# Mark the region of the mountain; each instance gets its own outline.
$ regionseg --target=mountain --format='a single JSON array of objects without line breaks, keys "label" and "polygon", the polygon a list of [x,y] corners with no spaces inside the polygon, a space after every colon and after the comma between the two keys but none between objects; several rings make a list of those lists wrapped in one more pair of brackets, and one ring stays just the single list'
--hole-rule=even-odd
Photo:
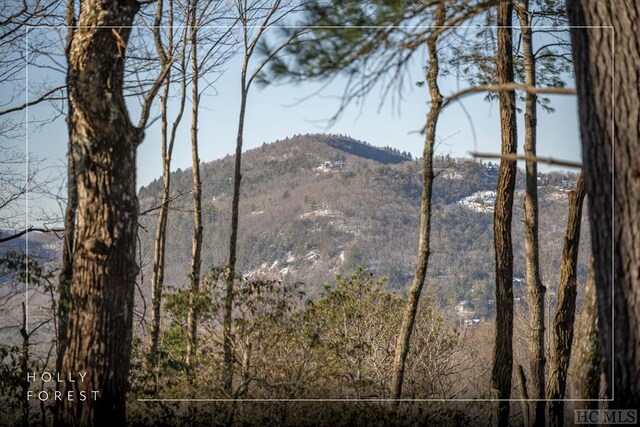
[{"label": "mountain", "polygon": [[[296,135],[243,153],[243,176],[239,219],[238,270],[244,274],[265,274],[303,282],[309,296],[319,295],[325,282],[331,282],[337,274],[347,274],[361,265],[377,274],[387,276],[389,288],[405,293],[415,268],[421,187],[421,161],[391,148],[378,148],[344,135]],[[435,158],[436,177],[434,182],[431,249],[426,290],[443,306],[453,307],[463,300],[474,306],[477,313],[491,315],[494,277],[492,214],[498,169],[495,164],[447,157]],[[226,264],[230,223],[234,156],[201,165],[204,231],[203,252],[203,273]],[[560,257],[566,224],[567,194],[578,177],[569,172],[553,172],[539,177],[541,267],[543,279],[553,294],[559,274]],[[191,169],[172,173],[172,193],[175,197],[169,213],[165,285],[180,288],[186,287],[191,252],[192,223]],[[524,272],[524,243],[522,226],[523,176],[519,171],[513,224],[515,288],[516,297],[525,297]],[[144,279],[150,280],[157,210],[140,217],[140,237]],[[162,187],[160,179],[139,190],[141,212],[159,206]],[[584,217],[580,275],[585,278],[588,231]]]},{"label": "mountain", "polygon": [[[0,256],[9,253],[19,253],[24,252],[28,244],[30,258],[39,260],[43,264],[55,260],[61,254],[62,246],[60,235],[55,233],[32,232],[27,235],[26,234],[0,243]],[[18,234],[21,230],[0,230],[0,238],[8,238]]]}]

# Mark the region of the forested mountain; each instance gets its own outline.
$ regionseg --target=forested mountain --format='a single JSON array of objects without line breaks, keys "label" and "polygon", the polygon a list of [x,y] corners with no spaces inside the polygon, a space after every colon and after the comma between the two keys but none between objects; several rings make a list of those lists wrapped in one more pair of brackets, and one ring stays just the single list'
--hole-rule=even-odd
[{"label": "forested mountain", "polygon": [[[245,275],[260,274],[303,282],[307,294],[314,298],[336,274],[347,274],[360,266],[389,278],[387,286],[404,294],[415,268],[421,187],[421,160],[411,160],[411,155],[387,148],[379,148],[343,135],[298,135],[245,152],[240,214],[238,271]],[[497,167],[490,163],[439,156],[435,164],[432,252],[427,279],[427,293],[435,297],[442,308],[452,308],[462,300],[470,301],[478,315],[491,316],[494,281],[492,223]],[[201,165],[204,229],[203,254],[203,273],[225,265],[228,248],[234,156]],[[540,231],[542,275],[552,297],[557,284],[566,219],[568,190],[574,187],[577,176],[572,173],[554,172],[540,175]],[[186,288],[193,226],[191,196],[192,178],[190,169],[174,171],[172,178],[172,200],[168,227],[166,284],[178,288]],[[156,217],[154,209],[161,203],[161,181],[157,180],[140,190],[141,218],[140,236],[144,278],[150,278]],[[514,217],[515,297],[525,299],[524,268],[524,245],[522,223],[523,176],[519,172]],[[586,277],[586,253],[580,254],[580,277]],[[588,227],[584,227],[583,240],[588,238]],[[580,248],[583,253],[590,246],[582,243]]]}]

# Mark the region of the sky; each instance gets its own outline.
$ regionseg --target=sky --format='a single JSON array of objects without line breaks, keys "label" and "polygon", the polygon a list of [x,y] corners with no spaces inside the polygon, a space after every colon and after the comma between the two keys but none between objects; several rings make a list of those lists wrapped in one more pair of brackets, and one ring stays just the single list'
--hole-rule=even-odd
[{"label": "sky", "polygon": [[[375,89],[361,105],[352,105],[332,125],[328,120],[338,109],[344,80],[338,79],[319,93],[320,83],[310,82],[262,88],[253,84],[249,95],[245,121],[244,150],[249,149],[297,134],[322,132],[344,134],[377,146],[391,146],[402,151],[408,151],[417,157],[421,157],[425,137],[418,132],[424,125],[429,106],[427,87],[418,87],[412,83],[421,80],[421,64],[416,60],[410,70],[411,77],[402,92],[403,100],[393,103],[389,100],[380,106],[380,90]],[[483,101],[484,93],[466,97],[462,102],[470,117],[466,115],[460,104],[454,103],[444,110],[438,123],[437,134],[439,143],[435,154],[468,157],[469,151],[500,152],[500,136],[498,103]],[[240,60],[233,60],[227,66],[225,72],[215,85],[215,94],[202,97],[199,131],[201,161],[210,161],[234,153],[240,104]],[[550,113],[539,111],[538,155],[568,160],[580,161],[576,98],[572,96],[560,95],[550,97],[557,112]],[[161,175],[159,125],[148,130],[145,141],[139,150],[138,185],[144,185]],[[172,162],[174,168],[188,168],[191,164],[189,118],[185,113],[178,137]],[[441,80],[441,91],[445,96],[465,88],[465,83],[449,78]],[[518,114],[520,141],[523,140],[523,114]],[[541,164],[540,170],[545,171],[549,168]],[[523,152],[521,142],[518,152]]]},{"label": "sky", "polygon": [[[249,94],[245,123],[244,150],[298,134],[322,132],[344,134],[377,146],[389,146],[421,156],[424,137],[417,132],[424,124],[429,105],[427,87],[419,87],[412,83],[423,79],[422,61],[416,56],[408,71],[410,77],[403,89],[401,101],[381,103],[379,88],[373,90],[362,105],[353,105],[346,109],[336,122],[330,125],[327,119],[334,115],[339,105],[338,97],[342,91],[344,79],[337,79],[317,94],[320,84],[316,82],[306,82],[262,88],[254,84]],[[499,153],[500,149],[500,129],[497,103],[483,100],[485,94],[476,94],[452,104],[444,110],[438,123],[436,154],[467,158],[470,151]],[[234,153],[240,101],[240,58],[234,57],[224,67],[224,72],[201,97],[201,110],[199,120],[200,159],[206,163]],[[538,155],[580,162],[580,154],[576,97],[560,95],[550,97],[555,113],[547,113],[539,109],[538,126]],[[42,126],[36,126],[35,121],[49,114],[45,105],[31,108],[28,145],[29,153],[58,166],[64,165],[67,140],[66,122],[60,119]],[[157,120],[146,132],[145,140],[138,149],[137,186],[141,187],[160,177],[162,172],[160,146],[160,126]],[[185,115],[180,126],[172,160],[172,170],[189,168],[191,164],[190,129],[190,98],[185,109]],[[440,88],[445,97],[466,87],[467,83],[448,77],[440,79]],[[61,77],[30,67],[30,87],[43,79],[55,80]],[[523,153],[523,113],[518,113],[519,152]],[[135,103],[129,103],[132,120],[136,122],[140,110]],[[175,114],[176,101],[172,101],[169,112]],[[544,172],[551,169],[542,163],[538,169]],[[156,99],[155,117],[158,112]],[[571,80],[566,86],[573,87]]]}]

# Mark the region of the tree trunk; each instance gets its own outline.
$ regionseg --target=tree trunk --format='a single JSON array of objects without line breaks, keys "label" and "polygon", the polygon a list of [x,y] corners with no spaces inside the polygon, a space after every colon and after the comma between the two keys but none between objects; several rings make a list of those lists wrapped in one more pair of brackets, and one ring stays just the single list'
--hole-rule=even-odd
[{"label": "tree trunk", "polygon": [[224,390],[231,395],[233,388],[233,376],[234,370],[233,363],[234,355],[232,331],[233,315],[234,284],[236,277],[237,246],[239,218],[239,204],[242,175],[241,171],[242,161],[242,152],[246,107],[249,88],[252,79],[247,80],[247,75],[250,57],[253,51],[249,42],[249,36],[247,32],[247,10],[241,13],[244,27],[244,57],[240,76],[241,92],[241,102],[239,114],[235,157],[231,228],[229,250],[229,261],[227,267],[225,307],[225,312],[223,324],[224,342],[223,341],[225,370],[224,379]]},{"label": "tree trunk", "polygon": [[68,314],[70,302],[70,290],[72,281],[73,261],[73,255],[75,247],[75,227],[77,203],[77,193],[73,160],[71,141],[69,141],[67,158],[68,164],[67,183],[68,187],[67,192],[67,204],[65,208],[64,231],[63,243],[62,264],[59,276],[57,311],[56,313],[58,326],[57,331],[57,347],[58,361],[60,361],[66,345],[66,337],[68,325]]},{"label": "tree trunk", "polygon": [[521,396],[522,400],[521,404],[523,415],[523,425],[528,426],[532,425],[531,420],[531,414],[529,402],[530,397],[528,393],[526,376],[522,365],[518,365],[518,370],[517,372],[518,376],[518,380],[521,391]]},{"label": "tree trunk", "polygon": [[580,230],[582,215],[582,207],[585,194],[583,178],[581,174],[575,190],[569,193],[569,209],[561,265],[560,279],[558,292],[556,313],[553,325],[553,344],[549,369],[550,375],[547,393],[549,417],[549,424],[553,426],[562,426],[564,422],[564,403],[567,374],[570,360],[574,331],[575,310],[577,289],[577,261],[580,237]]},{"label": "tree trunk", "polygon": [[158,219],[154,244],[154,253],[153,268],[151,284],[152,288],[151,297],[152,301],[151,340],[148,358],[152,369],[156,369],[159,337],[160,331],[162,296],[164,277],[166,238],[166,229],[170,191],[170,153],[168,152],[167,135],[168,117],[167,102],[169,97],[170,81],[171,76],[169,72],[166,80],[163,93],[161,97],[161,145],[163,174],[162,178],[163,180],[162,199]]},{"label": "tree trunk", "polygon": [[[72,109],[70,117],[78,199],[77,218],[77,244],[73,256],[73,264],[67,345],[62,357],[62,375],[86,373],[83,381],[60,383],[63,396],[72,391],[77,397],[73,400],[62,400],[57,422],[66,425],[125,425],[125,397],[127,392],[131,350],[133,301],[136,272],[135,251],[138,209],[135,184],[136,168],[136,147],[142,141],[143,132],[132,124],[128,115],[123,95],[124,54],[134,16],[140,7],[136,1],[104,2],[96,0],[86,0],[82,6],[78,27],[74,31],[70,52],[68,87]],[[78,400],[81,391],[86,393],[87,401]],[[92,392],[98,392],[94,401]]]},{"label": "tree trunk", "polygon": [[200,287],[201,254],[203,225],[202,224],[201,181],[199,165],[198,144],[198,126],[199,100],[200,96],[198,87],[199,73],[199,66],[197,56],[197,28],[196,24],[197,0],[192,0],[191,5],[191,45],[192,75],[192,114],[191,131],[192,153],[193,181],[194,213],[194,233],[192,243],[192,256],[190,272],[191,284],[189,298],[189,305],[187,317],[188,333],[186,365],[191,368],[197,345],[197,307],[196,300]]},{"label": "tree trunk", "polygon": [[[154,254],[151,284],[152,313],[150,339],[150,345],[148,359],[151,369],[156,370],[158,346],[160,330],[161,306],[164,275],[166,225],[168,209],[167,205],[170,191],[170,160],[167,155],[168,125],[168,101],[171,78],[171,71],[169,71],[164,82],[164,89],[160,99],[161,121],[161,152],[163,172],[163,185],[162,198],[154,242]],[[154,25],[154,34],[156,41],[156,51],[164,66],[167,60],[164,48],[162,44],[159,28],[162,22],[163,2],[159,0],[157,4],[157,13]],[[170,35],[174,29],[169,27]],[[167,50],[171,51],[171,47]]]},{"label": "tree trunk", "polygon": [[598,337],[598,326],[596,285],[594,280],[593,259],[591,261],[579,325],[574,363],[576,370],[573,381],[576,399],[591,399],[591,402],[576,402],[576,408],[589,409],[597,409],[600,387],[600,359]]},{"label": "tree trunk", "polygon": [[[427,77],[427,83],[431,100],[431,106],[426,118],[426,131],[423,155],[423,188],[421,202],[418,256],[416,272],[411,285],[401,327],[396,343],[392,384],[393,388],[393,396],[396,400],[401,398],[405,367],[420,297],[425,280],[430,252],[429,240],[430,240],[432,186],[434,177],[433,170],[433,155],[436,137],[436,128],[442,105],[443,99],[438,86],[439,64],[437,48],[438,40],[438,34],[432,34],[427,41],[427,46],[429,54],[429,63]],[[439,2],[435,14],[435,26],[442,26],[445,17],[444,4]]]},{"label": "tree trunk", "polygon": [[[70,120],[72,113],[72,104],[68,97],[67,102],[68,115],[67,120],[68,134],[67,159],[67,203],[65,208],[62,265],[59,277],[57,310],[56,314],[58,327],[56,332],[57,346],[57,371],[62,370],[60,365],[66,344],[66,337],[68,325],[68,314],[70,303],[70,289],[72,280],[73,262],[73,256],[76,241],[75,229],[77,202],[77,187],[75,173],[72,137],[72,124]],[[66,13],[67,34],[65,50],[68,68],[70,68],[70,51],[75,23],[75,9],[73,0],[67,0]],[[70,82],[67,80],[67,87]]]},{"label": "tree trunk", "polygon": [[[640,286],[640,170],[638,163],[640,156],[640,70],[640,46],[638,42],[638,23],[640,19],[640,6],[636,0],[605,1],[569,0],[567,4],[570,21],[578,98],[586,191],[588,199],[599,316],[600,339],[604,369],[607,380],[608,396],[614,399],[608,406],[623,409],[637,408],[640,404]],[[584,26],[600,26],[600,28],[584,28]]]},{"label": "tree trunk", "polygon": [[239,215],[239,203],[241,183],[242,176],[241,171],[241,159],[243,140],[244,121],[246,109],[246,101],[247,97],[246,84],[246,61],[242,71],[241,82],[242,87],[236,150],[235,156],[234,185],[234,190],[232,204],[232,218],[229,253],[229,259],[226,284],[225,313],[223,324],[224,336],[224,358],[225,370],[224,387],[226,392],[231,393],[233,388],[233,341],[232,336],[234,285],[236,274],[238,223]]},{"label": "tree trunk", "polygon": [[[167,102],[171,81],[170,70],[165,81],[165,90],[161,99],[161,109],[162,113],[161,122],[162,139],[163,185],[162,199],[156,232],[152,281],[152,307],[151,342],[149,358],[153,367],[157,370],[157,356],[161,322],[161,313],[166,247],[166,233],[170,200],[171,176],[170,168],[173,149],[176,137],[177,129],[182,119],[185,105],[187,87],[186,62],[187,26],[183,31],[183,41],[181,51],[180,73],[181,77],[181,88],[178,112],[172,125],[170,135],[167,136],[168,119],[167,114]],[[169,1],[168,28],[168,45],[167,50],[171,55],[174,48],[173,17],[173,1]],[[163,66],[167,63],[168,59],[164,53],[164,49],[160,43],[157,49],[162,53],[159,57],[163,58]]]},{"label": "tree trunk", "polygon": [[[510,399],[512,375],[513,305],[513,259],[511,227],[516,171],[516,162],[502,159],[500,163],[494,217],[494,235],[496,290],[496,318],[491,385],[497,399]],[[512,51],[512,2],[503,0],[498,5],[497,29],[498,45],[496,64],[498,84],[512,83],[514,77]],[[500,96],[500,111],[502,154],[516,154],[517,138],[516,134],[515,95],[514,91],[501,91]],[[497,422],[501,426],[508,426],[509,410],[509,401],[502,400],[498,404]]]},{"label": "tree trunk", "polygon": [[[545,399],[545,366],[546,362],[544,342],[545,326],[545,287],[542,283],[539,270],[538,213],[537,176],[537,161],[526,161],[526,189],[524,201],[524,222],[526,261],[526,283],[528,287],[531,340],[530,345],[531,399]],[[517,10],[521,28],[525,78],[525,86],[536,87],[536,73],[533,46],[531,22],[529,12],[529,0],[523,0]],[[525,118],[524,151],[527,156],[536,157],[537,131],[537,95],[533,93],[526,93]],[[532,408],[530,421],[532,426],[545,426],[545,402],[540,400],[531,403]]]}]

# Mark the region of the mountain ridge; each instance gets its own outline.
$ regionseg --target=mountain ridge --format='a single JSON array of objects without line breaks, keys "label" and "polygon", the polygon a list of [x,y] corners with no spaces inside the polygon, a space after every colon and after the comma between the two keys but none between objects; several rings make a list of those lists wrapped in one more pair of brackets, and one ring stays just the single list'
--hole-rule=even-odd
[{"label": "mountain ridge", "polygon": [[[343,135],[298,135],[250,150],[243,154],[243,182],[241,190],[238,270],[244,274],[267,274],[305,282],[308,294],[317,295],[325,282],[332,281],[335,275],[349,273],[359,265],[389,278],[388,287],[404,293],[415,268],[421,187],[421,161],[409,159],[411,154],[382,149]],[[463,298],[474,302],[488,312],[493,283],[491,192],[495,192],[497,168],[494,164],[445,156],[435,158],[436,175],[433,194],[432,251],[427,281],[440,304],[451,306]],[[234,155],[202,164],[204,236],[203,243],[203,272],[225,265],[228,243]],[[190,206],[191,173],[189,169],[172,173],[173,194],[177,195],[169,216],[167,267],[167,285],[184,287],[190,256],[192,225]],[[566,192],[576,177],[570,173],[541,174],[541,249],[549,264],[546,279],[551,281],[558,269],[566,210]],[[153,254],[154,215],[140,218],[146,232],[141,232],[142,258],[149,269]],[[162,184],[158,180],[140,190],[141,210],[158,204]],[[522,239],[514,238],[515,276],[524,276],[524,249]],[[519,173],[514,218],[522,218],[523,175]],[[522,222],[515,220],[514,237],[522,233]]]}]

